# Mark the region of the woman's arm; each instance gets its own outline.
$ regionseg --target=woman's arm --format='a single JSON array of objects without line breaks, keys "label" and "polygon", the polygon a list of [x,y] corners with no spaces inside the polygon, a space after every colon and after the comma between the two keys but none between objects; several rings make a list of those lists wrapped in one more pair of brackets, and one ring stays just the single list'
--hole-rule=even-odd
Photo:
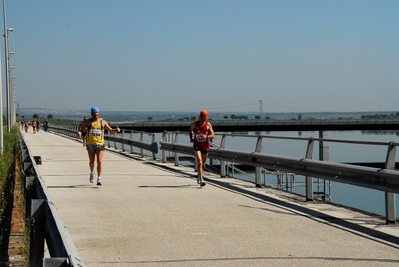
[{"label": "woman's arm", "polygon": [[208,139],[212,139],[215,138],[215,134],[212,126],[208,121],[208,133],[207,137]]}]

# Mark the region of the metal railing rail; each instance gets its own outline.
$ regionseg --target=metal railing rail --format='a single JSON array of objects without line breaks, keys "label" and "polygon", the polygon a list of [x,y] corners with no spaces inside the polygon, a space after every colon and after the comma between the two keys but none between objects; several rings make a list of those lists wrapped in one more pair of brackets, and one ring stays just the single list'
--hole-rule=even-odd
[{"label": "metal railing rail", "polygon": [[[269,170],[282,171],[306,176],[306,200],[313,200],[313,177],[383,191],[385,192],[386,223],[396,223],[395,193],[399,193],[399,171],[394,171],[396,152],[396,148],[399,144],[394,142],[376,142],[315,138],[256,136],[257,140],[255,152],[234,150],[225,148],[226,138],[228,134],[224,134],[221,140],[221,144],[219,148],[215,148],[211,147],[208,158],[221,160],[220,171],[222,178],[226,168],[226,162],[232,162],[256,167],[255,175],[257,186],[260,186],[261,182],[260,168],[265,168]],[[313,155],[313,150],[315,141],[324,141],[346,143],[376,145],[382,145],[387,146],[387,154],[384,169],[375,168],[323,161],[316,160],[312,159]],[[306,140],[308,143],[305,157],[301,158],[262,153],[261,154],[262,138],[272,138],[296,140]],[[180,132],[175,133],[176,136],[173,142],[168,141],[168,133],[164,132],[160,146],[163,156],[162,160],[165,162],[164,151],[173,151],[177,158],[179,153],[189,155],[193,155],[192,145],[178,143]]]},{"label": "metal railing rail", "polygon": [[[82,267],[86,266],[82,261],[72,240],[51,197],[38,169],[34,156],[32,156],[22,136],[20,134],[20,140],[22,155],[23,169],[26,176],[25,186],[27,214],[29,214],[30,240],[29,266],[58,267]],[[45,245],[46,245],[51,258],[44,258]]]},{"label": "metal railing rail", "polygon": [[[140,154],[144,156],[144,150],[151,152],[152,158],[156,160],[156,155],[158,152],[158,145],[155,139],[155,133],[149,133],[133,131],[127,131],[123,129],[121,133],[117,135],[105,134],[104,138],[108,147],[113,147],[116,149],[120,149],[124,151],[126,145],[130,147],[130,152],[133,153],[133,148],[135,147],[140,149]],[[64,135],[72,138],[77,139],[77,134],[78,126],[74,125],[61,125],[59,126],[50,126],[49,131]],[[144,135],[146,134],[151,136],[151,142],[149,143],[144,142]],[[133,139],[137,135],[141,136],[139,141]],[[129,138],[125,138],[126,134],[130,134]]]},{"label": "metal railing rail", "polygon": [[[251,127],[249,126],[288,125],[354,125],[381,125],[388,124],[397,125],[395,128],[399,127],[399,121],[394,118],[390,119],[379,120],[375,119],[344,119],[340,120],[336,119],[316,120],[250,120],[212,120],[213,127],[229,125],[238,126],[236,125]],[[187,128],[191,125],[192,121],[135,121],[133,122],[124,122],[117,124],[121,127],[137,127],[142,126],[163,128],[168,127],[177,127],[182,126]]]}]

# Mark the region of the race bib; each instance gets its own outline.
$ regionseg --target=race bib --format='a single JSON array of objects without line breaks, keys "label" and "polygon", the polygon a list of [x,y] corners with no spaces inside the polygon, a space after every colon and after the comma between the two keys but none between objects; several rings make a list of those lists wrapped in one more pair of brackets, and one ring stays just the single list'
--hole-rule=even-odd
[{"label": "race bib", "polygon": [[101,130],[93,129],[91,131],[91,136],[96,137],[100,137],[101,135]]},{"label": "race bib", "polygon": [[201,134],[196,134],[196,141],[199,142],[205,142],[206,140],[206,138],[201,137]]}]

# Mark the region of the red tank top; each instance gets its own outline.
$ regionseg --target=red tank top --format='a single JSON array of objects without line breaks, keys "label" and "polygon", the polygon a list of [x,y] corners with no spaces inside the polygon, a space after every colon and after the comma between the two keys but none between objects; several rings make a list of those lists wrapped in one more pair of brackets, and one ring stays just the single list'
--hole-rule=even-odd
[{"label": "red tank top", "polygon": [[198,122],[197,120],[196,125],[193,131],[194,142],[194,146],[205,150],[210,148],[210,142],[208,138],[203,138],[202,139],[201,134],[208,135],[208,124],[207,120],[201,127],[199,120]]}]

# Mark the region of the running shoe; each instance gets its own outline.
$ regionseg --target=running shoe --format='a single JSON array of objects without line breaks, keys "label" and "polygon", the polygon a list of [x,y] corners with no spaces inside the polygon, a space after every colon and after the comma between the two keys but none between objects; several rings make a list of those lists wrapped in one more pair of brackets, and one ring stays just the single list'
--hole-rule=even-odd
[{"label": "running shoe", "polygon": [[101,186],[102,184],[100,176],[97,180],[97,185]]},{"label": "running shoe", "polygon": [[89,178],[90,183],[93,183],[94,181],[94,174],[96,173],[92,172],[90,174],[90,180]]},{"label": "running shoe", "polygon": [[202,187],[206,185],[206,184],[203,180],[200,185]]}]

